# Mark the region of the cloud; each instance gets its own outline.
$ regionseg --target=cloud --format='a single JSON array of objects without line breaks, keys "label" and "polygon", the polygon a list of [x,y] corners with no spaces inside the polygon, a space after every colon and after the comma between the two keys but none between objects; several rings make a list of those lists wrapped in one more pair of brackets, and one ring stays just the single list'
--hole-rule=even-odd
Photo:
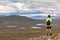
[{"label": "cloud", "polygon": [[0,0],[0,2],[5,1],[10,1],[8,0]]},{"label": "cloud", "polygon": [[59,10],[60,12],[60,5],[59,7],[60,4],[58,3],[53,3],[49,4],[51,3],[47,4],[43,4],[45,3],[39,4],[41,3],[35,4],[37,3],[33,4],[32,3],[33,7],[31,6],[31,10],[33,8],[33,10],[42,11],[48,13],[54,13],[56,11],[57,14],[58,12]]},{"label": "cloud", "polygon": [[12,3],[4,4],[0,4],[0,13],[4,13],[16,11],[14,12],[18,11],[17,12],[19,11],[20,12],[23,11],[21,12],[26,11],[31,11],[30,7],[29,9],[28,7],[30,6],[23,3],[19,2],[16,3]]},{"label": "cloud", "polygon": [[[25,16],[29,17],[34,16],[47,16],[49,14],[53,16],[57,16],[57,13],[60,14],[60,2],[59,4],[60,1],[58,0],[6,0],[5,2],[6,4],[3,3],[5,1],[3,0],[0,1],[1,2],[4,4],[2,4],[0,3],[1,4],[0,11],[0,13],[4,13],[8,12],[6,13],[11,12],[15,12],[19,13],[17,12],[22,13],[28,12],[28,13],[32,11],[34,14],[27,14],[29,15],[22,14],[18,14],[21,16]],[[40,12],[44,12],[42,14],[38,13],[39,14],[34,13],[35,11]],[[16,1],[17,1],[17,2],[16,3]],[[19,1],[20,1],[20,2],[19,3]]]},{"label": "cloud", "polygon": [[16,10],[14,8],[4,5],[0,5],[0,13],[7,13],[14,12]]},{"label": "cloud", "polygon": [[7,0],[0,0],[0,4],[9,3],[11,1]]},{"label": "cloud", "polygon": [[38,11],[39,11],[47,13],[55,13],[56,12],[57,14],[58,9],[60,12],[60,6],[59,8],[60,3],[58,6],[57,4],[59,3],[53,3],[49,4],[51,3],[47,4],[43,4],[45,3],[43,1],[40,5],[40,3],[36,4],[38,3],[32,4],[28,4],[19,2],[17,3],[10,3],[6,5],[10,6],[15,7],[15,9],[22,12],[29,11],[35,11],[33,10]]},{"label": "cloud", "polygon": [[[5,5],[10,6],[16,9],[14,9],[19,11],[25,12],[25,11],[34,11],[35,10],[35,11],[41,11],[46,13],[54,13],[56,11],[57,14],[58,9],[60,11],[60,6],[59,6],[60,4],[59,3],[51,3],[51,2],[41,2],[41,0],[37,0],[37,1],[39,1],[38,3],[35,3],[33,2],[33,3],[29,4],[28,3],[27,4],[23,2],[22,4],[21,2],[17,2],[17,3],[9,3]],[[36,1],[36,0],[26,0],[26,1]],[[44,1],[44,0],[42,0],[42,1]],[[50,1],[52,1],[52,0],[50,0]],[[19,0],[18,0],[19,1]],[[23,1],[24,1],[24,0]],[[45,0],[46,1],[46,0]],[[49,0],[48,1],[49,1]],[[56,1],[57,1],[57,0]],[[40,2],[40,3],[39,3]]]},{"label": "cloud", "polygon": [[16,2],[20,2],[20,0],[10,0],[10,1],[15,3]]},{"label": "cloud", "polygon": [[27,2],[60,2],[60,0],[24,0]]},{"label": "cloud", "polygon": [[30,6],[23,3],[19,2],[17,3],[10,3],[6,5],[14,7],[16,10],[23,11],[30,11],[32,9],[28,8]]}]

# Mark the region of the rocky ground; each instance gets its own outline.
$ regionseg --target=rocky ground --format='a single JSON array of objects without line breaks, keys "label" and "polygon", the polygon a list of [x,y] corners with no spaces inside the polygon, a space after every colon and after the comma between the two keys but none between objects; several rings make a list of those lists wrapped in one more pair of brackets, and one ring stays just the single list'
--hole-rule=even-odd
[{"label": "rocky ground", "polygon": [[49,36],[43,36],[31,38],[27,39],[29,40],[60,40],[60,34],[58,33],[53,34],[55,35]]}]

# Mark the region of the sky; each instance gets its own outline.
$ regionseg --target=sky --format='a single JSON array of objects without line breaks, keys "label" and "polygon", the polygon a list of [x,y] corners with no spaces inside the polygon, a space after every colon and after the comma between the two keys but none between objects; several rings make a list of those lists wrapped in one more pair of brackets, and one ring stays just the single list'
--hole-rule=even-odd
[{"label": "sky", "polygon": [[47,17],[47,15],[51,15],[53,17],[51,18],[56,18],[60,17],[60,0],[0,0],[0,15],[2,16],[3,14],[3,16],[16,15],[30,17],[31,18],[42,19]]}]

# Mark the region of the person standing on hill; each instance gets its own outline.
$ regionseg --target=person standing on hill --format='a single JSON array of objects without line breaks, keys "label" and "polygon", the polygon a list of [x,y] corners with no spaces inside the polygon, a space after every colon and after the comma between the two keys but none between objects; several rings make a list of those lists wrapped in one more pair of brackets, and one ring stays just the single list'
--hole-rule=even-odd
[{"label": "person standing on hill", "polygon": [[50,15],[48,15],[48,18],[46,20],[47,27],[46,32],[47,36],[50,35],[51,37],[52,33],[51,25],[52,23],[52,19]]}]

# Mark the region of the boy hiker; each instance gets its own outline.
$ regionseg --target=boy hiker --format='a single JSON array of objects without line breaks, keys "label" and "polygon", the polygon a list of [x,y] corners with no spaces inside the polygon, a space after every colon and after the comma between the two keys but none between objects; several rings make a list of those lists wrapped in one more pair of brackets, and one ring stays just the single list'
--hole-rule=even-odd
[{"label": "boy hiker", "polygon": [[50,15],[49,14],[47,20],[46,18],[47,29],[46,30],[47,36],[50,35],[51,37],[52,33],[51,26],[52,23],[52,19]]}]

